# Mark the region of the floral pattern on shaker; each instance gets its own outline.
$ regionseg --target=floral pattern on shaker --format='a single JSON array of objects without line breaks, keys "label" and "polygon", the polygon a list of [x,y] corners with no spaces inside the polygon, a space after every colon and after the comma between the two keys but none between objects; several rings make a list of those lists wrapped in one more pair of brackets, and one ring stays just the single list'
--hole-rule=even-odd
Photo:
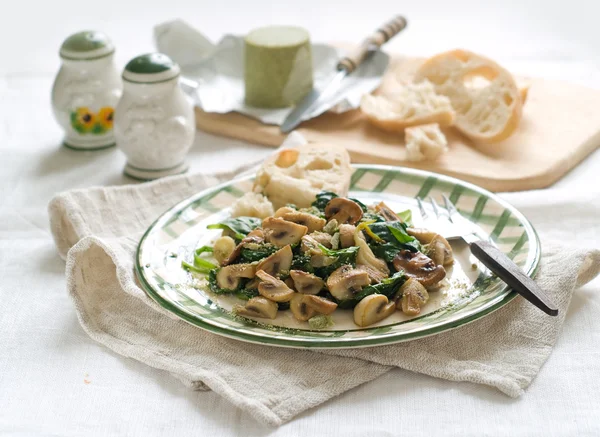
[{"label": "floral pattern on shaker", "polygon": [[85,134],[100,135],[112,130],[113,126],[114,108],[106,106],[108,107],[103,107],[96,113],[92,112],[88,107],[78,107],[70,113],[70,120],[72,128],[80,134]]}]

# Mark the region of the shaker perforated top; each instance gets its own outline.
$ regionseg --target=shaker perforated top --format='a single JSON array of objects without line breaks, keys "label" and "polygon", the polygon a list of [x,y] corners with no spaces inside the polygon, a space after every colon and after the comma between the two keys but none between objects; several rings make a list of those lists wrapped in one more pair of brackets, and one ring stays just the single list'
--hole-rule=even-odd
[{"label": "shaker perforated top", "polygon": [[125,81],[137,83],[154,83],[167,81],[175,78],[179,76],[180,72],[179,66],[166,55],[159,53],[148,53],[136,57],[127,63],[122,76]]},{"label": "shaker perforated top", "polygon": [[92,60],[105,57],[114,53],[115,47],[106,34],[101,32],[88,30],[75,33],[69,36],[62,44],[59,53],[61,58],[71,60]]}]

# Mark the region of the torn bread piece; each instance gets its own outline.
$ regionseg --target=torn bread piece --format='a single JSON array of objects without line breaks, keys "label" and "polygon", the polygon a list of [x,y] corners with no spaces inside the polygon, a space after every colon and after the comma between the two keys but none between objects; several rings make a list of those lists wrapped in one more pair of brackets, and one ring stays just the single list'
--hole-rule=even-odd
[{"label": "torn bread piece", "polygon": [[435,160],[447,150],[447,140],[437,123],[429,124],[407,128],[405,131],[405,137],[407,156],[407,160],[414,161]]},{"label": "torn bread piece", "polygon": [[266,195],[276,209],[289,204],[293,204],[300,208],[310,207],[315,200],[317,194],[322,191],[331,191],[341,196],[346,196],[349,189],[352,171],[349,155],[345,148],[336,145],[320,143],[313,143],[302,146],[297,149],[285,149],[268,158],[257,173],[252,191]]},{"label": "torn bread piece", "polygon": [[456,113],[455,127],[470,138],[481,143],[494,143],[508,138],[518,126],[522,113],[522,97],[515,81],[510,73],[492,60],[465,50],[454,50],[439,54],[425,61],[415,75],[415,82],[426,81],[433,83],[437,93],[448,97]]},{"label": "torn bread piece", "polygon": [[360,109],[371,123],[387,131],[394,132],[401,132],[408,127],[431,123],[436,123],[442,126],[448,126],[454,123],[455,113],[448,97],[436,94],[434,85],[425,79],[420,84],[412,83],[402,84],[396,92],[385,95],[366,95],[362,97]]},{"label": "torn bread piece", "polygon": [[242,216],[255,217],[262,219],[274,215],[274,209],[272,204],[266,197],[259,193],[247,192],[233,203],[231,213],[231,217],[238,217]]}]

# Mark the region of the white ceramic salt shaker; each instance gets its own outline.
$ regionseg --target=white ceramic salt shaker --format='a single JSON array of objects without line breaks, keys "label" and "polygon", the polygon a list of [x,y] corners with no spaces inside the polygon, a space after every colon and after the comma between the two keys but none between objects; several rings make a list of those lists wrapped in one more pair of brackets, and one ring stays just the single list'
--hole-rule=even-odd
[{"label": "white ceramic salt shaker", "polygon": [[122,77],[124,81],[124,90],[115,112],[115,134],[117,145],[127,156],[127,163],[124,171],[126,175],[137,179],[148,180],[186,172],[189,167],[186,161],[186,155],[194,141],[195,129],[193,105],[180,88],[178,81],[180,73],[180,67],[164,54],[152,53],[139,56],[133,59],[126,65]]},{"label": "white ceramic salt shaker", "polygon": [[122,89],[122,81],[113,60],[115,48],[106,35],[95,31],[82,31],[69,36],[63,43],[59,51],[62,61],[62,65],[55,79],[52,91],[52,104],[55,118],[65,131],[64,145],[75,150],[97,150],[116,145],[113,130],[114,109],[120,97]]}]

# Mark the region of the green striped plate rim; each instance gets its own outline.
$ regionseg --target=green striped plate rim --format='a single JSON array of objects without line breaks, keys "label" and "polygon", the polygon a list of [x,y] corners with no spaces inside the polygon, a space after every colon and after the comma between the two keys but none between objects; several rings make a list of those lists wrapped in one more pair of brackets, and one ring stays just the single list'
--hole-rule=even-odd
[{"label": "green striped plate rim", "polygon": [[[189,323],[216,334],[244,341],[284,347],[313,348],[348,348],[373,346],[405,341],[441,333],[478,319],[509,303],[517,295],[500,280],[487,272],[482,271],[464,296],[445,307],[409,320],[376,326],[371,328],[314,330],[282,327],[238,317],[223,309],[212,300],[209,294],[191,286],[189,274],[180,269],[181,259],[189,256],[207,230],[205,225],[228,216],[228,209],[235,200],[252,188],[253,176],[227,182],[205,190],[181,202],[168,210],[152,224],[142,237],[137,249],[136,274],[146,293],[163,308]],[[377,200],[413,205],[416,197],[426,198],[430,196],[438,199],[445,193],[464,216],[480,228],[480,236],[492,241],[531,277],[536,273],[541,255],[540,243],[534,228],[521,212],[494,194],[475,185],[451,177],[414,169],[375,165],[354,165],[350,188],[351,196],[371,202]]]}]

